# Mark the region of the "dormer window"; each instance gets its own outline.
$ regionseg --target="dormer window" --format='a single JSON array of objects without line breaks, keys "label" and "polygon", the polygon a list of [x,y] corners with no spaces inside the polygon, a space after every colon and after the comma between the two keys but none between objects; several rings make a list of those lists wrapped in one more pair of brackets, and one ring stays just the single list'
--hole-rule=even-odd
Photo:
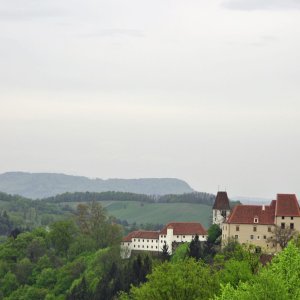
[{"label": "dormer window", "polygon": [[256,216],[254,219],[254,223],[258,223],[258,218]]}]

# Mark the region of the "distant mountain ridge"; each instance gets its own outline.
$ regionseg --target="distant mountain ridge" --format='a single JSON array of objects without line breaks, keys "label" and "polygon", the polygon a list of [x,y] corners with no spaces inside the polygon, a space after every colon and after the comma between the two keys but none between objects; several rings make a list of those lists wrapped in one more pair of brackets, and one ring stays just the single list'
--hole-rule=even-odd
[{"label": "distant mountain ridge", "polygon": [[109,179],[105,180],[101,179],[91,179],[86,177],[52,173],[38,173],[16,172],[8,172],[0,175],[0,191],[11,194],[16,194],[33,199],[49,197],[68,192],[98,192],[113,191],[126,192],[150,195],[181,194],[195,192],[185,181],[174,178],[152,178],[130,179]]}]

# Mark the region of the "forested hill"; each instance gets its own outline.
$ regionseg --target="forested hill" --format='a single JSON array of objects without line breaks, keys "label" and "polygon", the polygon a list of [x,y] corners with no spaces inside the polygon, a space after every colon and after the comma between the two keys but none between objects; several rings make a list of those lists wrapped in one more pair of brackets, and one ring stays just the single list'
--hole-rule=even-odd
[{"label": "forested hill", "polygon": [[187,203],[202,204],[212,206],[216,195],[205,193],[197,192],[181,194],[171,194],[158,196],[154,196],[150,195],[129,193],[119,192],[113,192],[108,192],[97,193],[93,192],[84,192],[66,193],[55,196],[42,199],[43,201],[55,203],[74,202],[109,201],[135,201],[149,203]]},{"label": "forested hill", "polygon": [[92,179],[85,177],[51,173],[36,173],[14,172],[9,172],[0,175],[0,191],[12,194],[16,194],[34,199],[49,197],[68,192],[95,192],[116,191],[152,195],[178,194],[189,193],[193,192],[193,189],[185,182],[179,179],[171,178],[153,178],[131,179],[109,179],[105,180],[99,179]]}]

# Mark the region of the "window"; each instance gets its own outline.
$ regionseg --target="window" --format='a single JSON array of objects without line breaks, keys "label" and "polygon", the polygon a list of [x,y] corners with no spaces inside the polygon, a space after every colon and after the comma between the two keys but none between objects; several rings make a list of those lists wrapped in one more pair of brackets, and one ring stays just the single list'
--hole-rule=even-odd
[{"label": "window", "polygon": [[185,238],[185,236],[182,237]]},{"label": "window", "polygon": [[148,245],[147,248],[149,248]]},{"label": "window", "polygon": [[290,223],[290,229],[294,229],[294,223]]},{"label": "window", "polygon": [[179,235],[177,235],[177,238],[179,238]]},{"label": "window", "polygon": [[138,248],[140,248],[140,245],[138,245]]},{"label": "window", "polygon": [[282,219],[285,219],[284,215],[283,217],[282,215]]},{"label": "window", "polygon": [[144,248],[144,245],[141,247]]},{"label": "window", "polygon": [[258,218],[254,218],[254,223],[258,223]]},{"label": "window", "polygon": [[236,226],[236,231],[239,231],[239,226]]},{"label": "window", "polygon": [[146,241],[149,242],[149,240]]},{"label": "window", "polygon": [[156,248],[157,250],[157,245]]},{"label": "window", "polygon": [[204,236],[201,237],[206,238]]},{"label": "window", "polygon": [[268,227],[268,232],[271,232],[271,227]]},{"label": "window", "polygon": [[135,244],[134,247],[135,249]]},{"label": "window", "polygon": [[144,238],[143,241],[144,243]]},{"label": "window", "polygon": [[281,223],[281,229],[285,229],[285,223]]},{"label": "window", "polygon": [[138,242],[140,242],[140,239],[138,239]]},{"label": "window", "polygon": [[252,235],[250,235],[250,239],[253,240],[254,236]]},{"label": "window", "polygon": [[291,217],[291,220],[293,220],[293,217]]},{"label": "window", "polygon": [[260,236],[257,236],[257,240],[260,240]]},{"label": "window", "polygon": [[255,232],[257,231],[257,227],[255,225],[253,228],[254,233]]},{"label": "window", "polygon": [[166,235],[164,235],[164,238],[166,238]]},{"label": "window", "polygon": [[238,235],[235,235],[235,239],[238,239]]},{"label": "window", "polygon": [[135,241],[135,240],[136,239],[132,240]]},{"label": "window", "polygon": [[266,239],[267,238],[265,234],[263,237],[263,239]]},{"label": "window", "polygon": [[150,241],[153,243],[153,240]]},{"label": "window", "polygon": [[153,249],[153,246],[151,246],[151,249]]}]

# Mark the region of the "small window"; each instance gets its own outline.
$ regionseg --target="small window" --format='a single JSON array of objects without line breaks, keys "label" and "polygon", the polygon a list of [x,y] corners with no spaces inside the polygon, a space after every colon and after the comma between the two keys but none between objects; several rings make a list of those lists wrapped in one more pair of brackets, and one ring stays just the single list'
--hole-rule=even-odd
[{"label": "small window", "polygon": [[250,235],[250,239],[253,240],[254,236],[252,235]]},{"label": "small window", "polygon": [[282,215],[282,219],[285,219],[284,215],[283,217]]},{"label": "small window", "polygon": [[263,239],[266,239],[267,238],[265,234],[263,237]]},{"label": "small window", "polygon": [[157,250],[157,245],[156,248]]},{"label": "small window", "polygon": [[257,231],[257,227],[255,225],[253,228],[254,233],[255,232]]},{"label": "small window", "polygon": [[182,237],[185,238],[185,236]]},{"label": "small window", "polygon": [[294,229],[294,223],[290,223],[290,229]]},{"label": "small window", "polygon": [[135,249],[135,244],[134,247]]},{"label": "small window", "polygon": [[138,239],[138,242],[140,242],[140,239]]},{"label": "small window", "polygon": [[136,239],[132,240],[135,241],[135,240]]},{"label": "small window", "polygon": [[147,248],[149,248],[148,245]]},{"label": "small window", "polygon": [[141,247],[144,248],[144,245]]},{"label": "small window", "polygon": [[153,240],[150,241],[153,243]]},{"label": "small window", "polygon": [[271,227],[268,227],[268,232],[271,232]]},{"label": "small window", "polygon": [[138,245],[138,248],[140,248],[140,245]]},{"label": "small window", "polygon": [[179,238],[179,235],[177,235],[177,238]]},{"label": "small window", "polygon": [[143,241],[144,243],[144,238]]},{"label": "small window", "polygon": [[236,231],[239,231],[239,226],[236,226]]},{"label": "small window", "polygon": [[166,235],[164,235],[164,238],[166,238]]},{"label": "small window", "polygon": [[153,249],[153,246],[151,246],[151,249]]},{"label": "small window", "polygon": [[205,238],[205,236],[201,236],[204,238]]},{"label": "small window", "polygon": [[293,220],[293,216],[292,215],[291,220]]},{"label": "small window", "polygon": [[260,236],[257,236],[257,240],[260,240]]},{"label": "small window", "polygon": [[238,235],[235,235],[235,239],[238,239]]},{"label": "small window", "polygon": [[254,223],[258,223],[258,218],[254,218]]},{"label": "small window", "polygon": [[149,240],[146,241],[149,242]]},{"label": "small window", "polygon": [[281,223],[281,229],[285,229],[285,223]]}]

